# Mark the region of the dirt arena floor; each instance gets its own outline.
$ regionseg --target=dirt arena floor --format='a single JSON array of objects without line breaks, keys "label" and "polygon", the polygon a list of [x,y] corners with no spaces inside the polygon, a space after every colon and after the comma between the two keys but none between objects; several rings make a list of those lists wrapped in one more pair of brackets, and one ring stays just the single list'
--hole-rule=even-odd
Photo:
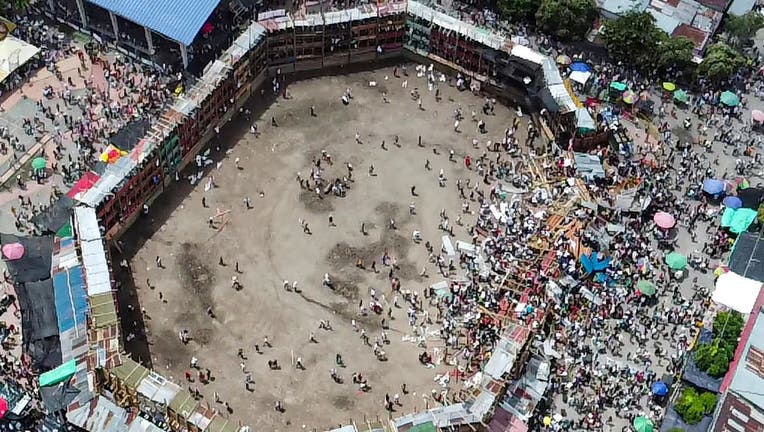
[{"label": "dirt arena floor", "polygon": [[[409,388],[394,416],[423,409],[433,389],[442,390],[434,378],[457,367],[443,364],[428,370],[416,358],[424,350],[403,338],[411,334],[403,299],[394,311],[388,334],[391,344],[383,346],[389,361],[378,361],[351,326],[352,319],[367,332],[372,342],[380,334],[383,315],[358,316],[358,301],[368,302],[372,287],[392,306],[388,269],[380,264],[385,250],[397,260],[402,289],[420,292],[425,286],[444,280],[427,258],[425,247],[410,240],[415,229],[438,250],[443,232],[438,229],[440,211],[444,209],[453,222],[462,210],[454,182],[469,177],[462,160],[467,153],[477,159],[488,140],[499,140],[517,113],[497,103],[494,116],[482,116],[483,98],[441,83],[440,102],[428,91],[425,79],[416,77],[411,64],[406,90],[400,86],[404,78],[393,78],[392,68],[308,80],[290,85],[291,99],[274,102],[257,120],[260,136],[245,132],[230,150],[209,153],[213,163],[202,180],[187,194],[179,198],[160,197],[160,201],[177,200],[168,216],[147,216],[137,223],[154,229],[151,239],[135,240],[142,227],[129,231],[123,240],[141,242],[130,261],[139,301],[146,314],[145,323],[154,368],[188,388],[184,375],[194,355],[202,368],[210,368],[214,381],[209,384],[189,383],[200,390],[206,402],[225,412],[223,405],[214,403],[214,391],[230,404],[234,415],[257,431],[322,430],[353,420],[385,418],[384,397],[400,393],[403,382]],[[325,195],[323,200],[299,188],[295,176],[307,177],[323,149],[333,157],[334,165],[323,164],[326,179],[346,175],[346,161],[354,166],[353,184],[345,197]],[[347,367],[338,369],[345,383],[337,384],[329,376],[339,352]],[[350,381],[354,371],[366,377],[372,389],[364,394]],[[474,216],[464,216],[464,226],[456,226],[454,240],[470,240],[465,228],[474,222]],[[218,211],[226,211],[224,227],[209,228],[207,219]],[[453,110],[461,105],[465,119],[458,134],[453,130]],[[471,118],[472,109],[486,122],[488,134],[479,135]],[[324,273],[330,274],[336,286],[334,291],[321,287]],[[408,94],[417,86],[422,94],[422,110]],[[245,391],[243,366],[254,380],[253,391]],[[348,107],[341,104],[340,97],[347,87],[354,96]],[[186,346],[179,341],[178,331],[188,329],[192,339]],[[286,291],[284,281],[298,281],[300,292]],[[434,336],[428,339],[428,352],[444,344]],[[306,370],[296,370],[290,361],[301,356]],[[447,187],[439,187],[437,177],[442,168],[447,178]],[[330,320],[332,331],[318,329],[319,320]],[[278,360],[283,369],[270,371],[267,360]],[[233,275],[244,285],[240,292],[231,288]],[[205,192],[205,184],[212,175],[217,187]],[[432,333],[440,329],[431,307]],[[274,411],[275,400],[283,401],[284,413]],[[519,133],[523,139],[528,119],[523,117]],[[308,221],[311,234],[304,233],[300,220]],[[362,258],[368,269],[355,268],[357,258]],[[480,150],[472,149],[473,137],[481,140]],[[244,198],[251,197],[253,209],[246,210]],[[447,158],[451,148],[457,153],[454,163]],[[396,220],[397,230],[388,229],[391,217]],[[243,348],[246,360],[237,357],[237,348]],[[408,212],[411,201],[417,206],[415,215]],[[310,105],[316,106],[317,117],[310,117]],[[378,274],[369,270],[372,261],[376,261]],[[266,335],[273,347],[262,346]],[[426,265],[428,277],[418,275]],[[262,354],[255,353],[254,345],[259,344]],[[160,256],[164,269],[154,262]],[[362,222],[369,233],[360,233]],[[317,343],[308,341],[312,331]],[[421,134],[424,147],[416,144]],[[391,102],[382,102],[384,92]],[[234,273],[238,261],[241,273]],[[206,313],[212,307],[214,319]],[[367,173],[373,163],[374,175]],[[397,134],[400,146],[393,145]],[[335,226],[328,224],[332,214]]]}]

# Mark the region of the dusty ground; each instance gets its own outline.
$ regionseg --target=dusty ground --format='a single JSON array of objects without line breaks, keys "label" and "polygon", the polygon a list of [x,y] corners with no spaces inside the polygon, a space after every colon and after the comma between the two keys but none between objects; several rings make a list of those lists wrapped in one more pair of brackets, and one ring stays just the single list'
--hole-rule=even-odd
[{"label": "dusty ground", "polygon": [[[398,260],[403,289],[419,290],[442,279],[433,265],[428,263],[425,248],[410,241],[415,228],[437,248],[441,246],[438,213],[444,208],[453,220],[462,208],[453,183],[468,176],[461,159],[469,152],[474,159],[484,151],[471,148],[477,127],[470,120],[471,109],[487,122],[488,134],[479,136],[481,142],[499,139],[511,124],[515,111],[497,105],[494,116],[483,117],[480,109],[483,99],[441,83],[441,102],[436,103],[423,78],[416,78],[411,65],[407,90],[389,69],[305,81],[289,86],[293,99],[276,101],[258,120],[260,137],[245,133],[227,155],[213,150],[211,157],[223,165],[213,170],[187,195],[174,198],[163,196],[153,212],[123,238],[143,245],[130,260],[140,302],[149,318],[145,319],[154,368],[182,383],[192,355],[198,357],[201,367],[211,369],[215,381],[207,385],[191,383],[214,406],[213,391],[230,404],[235,416],[259,430],[295,430],[330,427],[349,420],[387,416],[383,406],[385,394],[400,393],[401,383],[406,383],[410,393],[402,396],[397,415],[424,408],[424,397],[438,386],[433,377],[450,369],[445,365],[426,370],[416,359],[422,349],[401,339],[410,333],[405,307],[394,309],[386,362],[379,362],[350,325],[353,318],[374,338],[380,334],[380,316],[357,317],[359,300],[368,301],[372,286],[392,303],[387,267],[379,262],[385,249]],[[323,148],[332,155],[335,164],[327,169],[326,179],[346,174],[345,161],[354,165],[354,183],[344,199],[328,195],[322,201],[299,188],[295,173],[310,174],[311,161]],[[345,382],[337,385],[329,377],[336,353],[341,353],[348,367],[339,370]],[[230,210],[228,223],[220,230],[208,228],[207,221],[217,210]],[[254,391],[246,392],[237,348],[245,348],[245,369],[253,374]],[[364,394],[350,381],[353,371],[366,375],[372,390]],[[454,133],[452,112],[459,103],[466,117],[459,133]],[[354,267],[359,256],[368,264],[377,260],[378,274]],[[321,286],[323,274],[328,272],[339,287],[333,292]],[[416,86],[423,94],[423,111],[407,94]],[[193,340],[185,346],[176,337],[180,328],[188,328]],[[339,97],[348,86],[355,96],[349,106],[343,106]],[[283,290],[283,280],[298,281],[301,294]],[[297,370],[289,363],[293,355],[302,357],[307,370]],[[144,244],[139,237],[142,228],[153,226],[156,231]],[[446,188],[438,188],[437,175],[442,167],[449,181]],[[203,184],[213,175],[218,187],[205,193]],[[319,320],[330,320],[334,331],[318,330]],[[231,277],[236,275],[244,287],[238,292],[231,288]],[[271,372],[266,363],[277,358],[283,369]],[[455,227],[456,239],[469,240],[464,227]],[[281,415],[273,409],[275,400],[281,400],[286,410]],[[306,219],[313,234],[305,234],[298,220]],[[172,206],[169,216],[158,217],[162,206]],[[448,162],[448,149],[456,150],[456,162]],[[391,217],[396,219],[398,231],[387,229]],[[246,211],[243,199],[252,198],[253,209]],[[429,352],[443,343],[432,339],[428,345]],[[409,215],[409,202],[416,202],[416,215]],[[165,269],[156,268],[155,258],[160,255]],[[429,278],[418,276],[427,262]],[[274,347],[263,348],[263,337],[267,336]],[[316,106],[317,118],[310,117],[310,105]],[[391,103],[382,103],[382,92],[387,92]],[[360,234],[361,222],[366,224],[368,236]],[[309,342],[309,333],[315,332],[318,343]],[[418,135],[423,136],[424,148],[417,147]],[[376,176],[368,176],[369,164],[373,164]],[[275,116],[280,126],[271,127],[270,118]],[[234,264],[238,261],[242,274],[235,275]],[[328,215],[333,215],[336,226],[329,227]],[[215,319],[207,316],[207,307],[213,308]],[[355,142],[356,131],[361,134],[362,145]],[[254,344],[260,344],[263,354],[255,353]],[[415,185],[418,196],[411,196],[410,186]],[[400,137],[400,147],[393,144],[395,134]],[[234,166],[234,158],[240,158],[240,170]],[[423,168],[429,158],[432,170]],[[208,208],[201,207],[205,195]],[[217,264],[222,256],[226,266]]]}]

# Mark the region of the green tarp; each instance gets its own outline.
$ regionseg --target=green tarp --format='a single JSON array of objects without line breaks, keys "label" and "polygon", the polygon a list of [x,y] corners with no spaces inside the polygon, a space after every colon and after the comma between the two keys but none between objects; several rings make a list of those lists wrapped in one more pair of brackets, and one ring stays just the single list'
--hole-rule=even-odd
[{"label": "green tarp", "polygon": [[741,233],[747,230],[756,218],[757,213],[756,210],[745,208],[740,208],[735,211],[734,217],[730,226],[730,231],[737,234]]},{"label": "green tarp", "polygon": [[76,373],[76,361],[73,359],[56,368],[40,375],[39,380],[40,387],[52,386],[67,380]]},{"label": "green tarp", "polygon": [[73,234],[71,225],[72,224],[68,223],[63,226],[56,232],[56,236],[62,238],[72,237]]},{"label": "green tarp", "polygon": [[721,226],[724,227],[728,227],[731,225],[735,215],[735,209],[730,208],[726,207],[723,213],[721,221]]},{"label": "green tarp", "polygon": [[721,225],[723,227],[729,227],[730,231],[737,234],[746,231],[756,218],[757,213],[756,210],[745,208],[734,209],[726,208],[725,209],[722,216]]}]

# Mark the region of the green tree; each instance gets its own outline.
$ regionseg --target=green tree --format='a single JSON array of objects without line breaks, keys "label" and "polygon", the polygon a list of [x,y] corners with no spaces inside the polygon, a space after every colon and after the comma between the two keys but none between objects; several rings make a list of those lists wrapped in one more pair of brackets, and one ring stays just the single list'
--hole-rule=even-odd
[{"label": "green tree", "polygon": [[615,60],[632,65],[641,65],[652,64],[660,44],[666,37],[665,33],[655,25],[655,19],[651,13],[645,11],[641,12],[632,10],[615,20],[607,22],[601,35],[610,54]]},{"label": "green tree", "polygon": [[719,378],[725,375],[729,368],[730,363],[734,354],[734,349],[731,350],[717,339],[710,343],[703,343],[698,345],[695,352],[695,362],[698,368],[714,378]]},{"label": "green tree", "polygon": [[538,8],[538,2],[535,0],[499,0],[498,5],[502,17],[512,22],[526,22],[533,21],[536,12]]},{"label": "green tree", "polygon": [[713,321],[713,332],[714,338],[719,339],[726,347],[734,352],[737,346],[740,335],[745,324],[743,317],[740,313],[731,310],[717,313]]},{"label": "green tree", "polygon": [[674,407],[677,412],[682,418],[684,422],[691,425],[699,423],[705,415],[712,413],[716,403],[716,395],[710,392],[703,392],[699,394],[692,388],[688,387],[683,390]]},{"label": "green tree", "polygon": [[595,0],[541,0],[539,7],[536,13],[536,23],[547,33],[552,34],[558,38],[567,40],[583,38],[592,27],[592,25],[598,16],[598,10]]},{"label": "green tree", "polygon": [[690,39],[683,37],[670,37],[666,34],[659,46],[658,54],[655,60],[655,65],[661,70],[674,67],[682,69],[691,64],[693,58],[694,44]]},{"label": "green tree", "polygon": [[11,7],[19,11],[25,9],[29,6],[31,0],[0,0],[0,8],[6,8]]},{"label": "green tree", "polygon": [[729,43],[735,47],[739,47],[747,43],[755,34],[759,29],[764,28],[764,16],[757,12],[751,11],[742,16],[728,15],[725,21],[724,28],[729,37]]},{"label": "green tree", "polygon": [[714,81],[718,82],[728,78],[735,74],[738,70],[746,64],[746,60],[735,49],[723,42],[717,42],[709,47],[707,51],[706,56],[698,68],[698,73]]}]

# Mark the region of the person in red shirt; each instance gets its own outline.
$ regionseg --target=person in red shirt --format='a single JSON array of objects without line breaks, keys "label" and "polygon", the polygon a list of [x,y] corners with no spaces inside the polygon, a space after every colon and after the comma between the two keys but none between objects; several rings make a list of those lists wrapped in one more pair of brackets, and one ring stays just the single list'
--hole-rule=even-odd
[{"label": "person in red shirt", "polygon": [[470,169],[471,165],[471,159],[469,155],[467,155],[464,160],[464,163],[467,169]]}]

